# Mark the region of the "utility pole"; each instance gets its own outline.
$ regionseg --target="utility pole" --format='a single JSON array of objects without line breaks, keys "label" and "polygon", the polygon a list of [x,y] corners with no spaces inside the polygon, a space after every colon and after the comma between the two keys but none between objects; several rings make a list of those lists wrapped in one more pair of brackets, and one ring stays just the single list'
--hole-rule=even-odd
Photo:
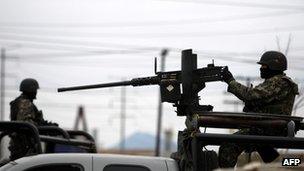
[{"label": "utility pole", "polygon": [[5,104],[5,60],[6,58],[5,53],[5,49],[3,48],[1,48],[1,96],[0,94],[1,98],[1,107],[0,120],[2,121],[4,120]]},{"label": "utility pole", "polygon": [[[0,117],[0,121],[3,121],[4,120],[5,104],[5,60],[6,58],[5,53],[5,49],[3,48],[1,48],[1,89],[0,102],[1,100],[0,105],[1,103],[0,110],[1,110],[0,115],[1,115]],[[3,157],[3,141],[1,141],[0,144],[0,157]]]},{"label": "utility pole", "polygon": [[93,135],[95,141],[95,145],[98,152],[99,147],[99,143],[98,136],[99,130],[96,128],[95,127],[92,131],[92,135]]},{"label": "utility pole", "polygon": [[294,106],[293,110],[293,114],[291,115],[295,115],[297,111],[297,109],[299,109],[304,106],[304,102],[303,104],[304,100],[304,97],[302,96],[301,98],[300,96]]},{"label": "utility pole", "polygon": [[84,111],[84,107],[83,106],[79,106],[78,108],[78,112],[76,118],[75,124],[74,126],[74,130],[79,130],[79,126],[81,119],[82,121],[82,130],[86,132],[88,132],[88,129],[86,120]]},{"label": "utility pole", "polygon": [[289,36],[288,41],[286,47],[284,55],[285,53],[286,57],[288,53],[290,48],[291,38],[291,34],[289,34]]},{"label": "utility pole", "polygon": [[283,52],[283,48],[282,50],[280,43],[281,45],[280,40],[278,36],[276,36],[276,40],[278,51],[282,52],[283,53],[284,53],[285,56],[287,56],[290,48],[291,40],[292,35],[290,34],[289,33],[288,41],[287,42],[285,51]]},{"label": "utility pole", "polygon": [[126,125],[126,89],[123,85],[123,87],[121,87],[121,105],[120,122],[120,150],[122,153],[125,149],[125,141]]},{"label": "utility pole", "polygon": [[[5,79],[7,75],[6,74],[6,67],[6,50],[5,48],[1,48],[0,57],[1,63],[0,84],[1,87],[0,92],[0,121],[4,121],[5,117]],[[5,150],[3,148],[3,141],[1,141],[0,144],[0,158],[2,158],[4,154],[3,154]]]},{"label": "utility pole", "polygon": [[[159,93],[158,107],[157,124],[156,142],[155,149],[155,156],[160,156],[161,135],[162,123],[162,118],[163,108],[161,100],[161,94]],[[168,53],[168,49],[163,49],[161,52],[161,71],[162,73],[165,69],[165,57],[166,57]]]},{"label": "utility pole", "polygon": [[164,146],[165,155],[168,156],[170,155],[172,149],[171,146],[172,141],[173,133],[172,129],[169,129],[165,130],[165,148]]},{"label": "utility pole", "polygon": [[301,87],[299,91],[299,95],[297,96],[296,97],[294,104],[292,116],[296,116],[297,112],[297,110],[303,107],[304,105],[304,94],[303,96],[304,92],[304,87]]}]

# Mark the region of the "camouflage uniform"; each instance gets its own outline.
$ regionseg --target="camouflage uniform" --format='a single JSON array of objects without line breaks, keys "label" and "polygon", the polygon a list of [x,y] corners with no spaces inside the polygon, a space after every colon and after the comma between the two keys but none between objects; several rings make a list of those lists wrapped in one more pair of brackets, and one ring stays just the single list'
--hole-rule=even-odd
[{"label": "camouflage uniform", "polygon": [[[254,88],[245,86],[232,79],[228,84],[228,92],[232,93],[245,103],[244,112],[267,113],[272,114],[291,115],[294,101],[296,94],[298,94],[298,86],[288,77],[284,74],[280,74],[267,79],[262,83]],[[243,145],[231,143],[223,143],[219,150],[219,161],[220,167],[234,167],[237,161],[237,158],[241,152],[252,145]],[[242,129],[234,134],[257,135],[271,135],[276,136],[285,134],[285,130],[271,129],[272,128],[267,129],[252,128],[248,129]],[[266,162],[271,162],[278,155],[275,149],[270,147],[262,146],[255,146],[254,149],[258,151],[262,158]]]},{"label": "camouflage uniform", "polygon": [[[26,121],[31,123],[37,126],[39,125],[43,125],[46,121],[43,119],[42,112],[38,110],[36,106],[33,103],[26,95],[22,94],[10,103],[11,107],[11,112],[10,116],[12,121]],[[27,135],[21,135],[15,133],[11,135],[11,139],[9,149],[11,153],[10,159],[13,160],[29,155],[33,154],[34,152],[31,147],[32,147],[31,143],[32,143],[30,139],[25,136]]]}]

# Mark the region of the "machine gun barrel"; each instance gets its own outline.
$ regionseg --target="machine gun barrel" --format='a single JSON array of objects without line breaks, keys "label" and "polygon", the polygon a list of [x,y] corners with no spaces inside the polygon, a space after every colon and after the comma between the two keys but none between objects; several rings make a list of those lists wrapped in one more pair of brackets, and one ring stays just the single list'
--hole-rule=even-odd
[{"label": "machine gun barrel", "polygon": [[116,82],[100,84],[88,85],[79,86],[69,87],[58,88],[58,92],[70,91],[77,90],[91,89],[98,88],[112,87],[119,86],[126,86],[131,85],[131,81],[122,81],[120,82]]},{"label": "machine gun barrel", "polygon": [[107,83],[90,85],[76,86],[72,87],[68,87],[58,88],[57,91],[60,92],[78,90],[90,89],[99,88],[113,87],[122,86],[130,86],[128,85],[134,86],[138,86],[149,85],[158,84],[159,82],[159,77],[157,76],[152,76],[154,77],[149,77],[135,78],[129,81],[124,81]]}]

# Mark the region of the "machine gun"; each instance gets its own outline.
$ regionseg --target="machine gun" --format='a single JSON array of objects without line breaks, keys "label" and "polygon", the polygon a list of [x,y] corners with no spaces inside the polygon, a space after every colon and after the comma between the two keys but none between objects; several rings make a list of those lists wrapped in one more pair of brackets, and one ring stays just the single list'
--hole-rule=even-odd
[{"label": "machine gun", "polygon": [[[304,129],[303,118],[299,117],[253,113],[211,112],[214,106],[208,105],[200,105],[198,93],[205,88],[205,82],[222,81],[224,72],[228,69],[227,66],[214,66],[214,64],[210,64],[206,67],[201,68],[197,68],[197,55],[192,53],[192,49],[182,50],[181,71],[156,72],[156,61],[155,64],[155,72],[156,76],[139,78],[135,78],[129,81],[71,87],[59,88],[58,92],[96,88],[123,86],[133,85],[131,86],[159,85],[161,93],[161,101],[172,103],[177,109],[177,116],[187,116],[186,123],[187,128],[183,131],[179,131],[178,140],[178,152],[175,158],[178,162],[181,170],[205,171],[209,171],[218,167],[216,155],[215,151],[202,151],[203,147],[207,145],[221,145],[222,142],[230,142],[244,144],[259,144],[270,145],[277,148],[304,149],[304,138],[294,137],[296,132]],[[285,128],[287,131],[287,136],[266,136],[244,135],[218,134],[200,133],[199,128],[202,127],[228,128],[250,128],[254,127],[267,128],[270,126],[277,128]]]},{"label": "machine gun", "polygon": [[[198,93],[204,88],[206,82],[218,81],[222,81],[222,74],[225,69],[227,69],[227,66],[214,66],[214,64],[208,64],[207,67],[197,68],[197,55],[192,53],[192,48],[187,50],[182,51],[181,71],[157,72],[156,59],[155,62],[155,66],[154,68],[156,76],[138,78],[134,78],[129,81],[125,81],[108,83],[91,85],[78,86],[72,87],[58,88],[58,92],[87,89],[98,88],[112,87],[121,86],[135,86],[156,85],[160,85],[161,97],[161,101],[166,102],[173,103],[176,108],[177,106],[177,116],[191,116],[193,112],[191,111],[211,111],[214,107],[210,105],[199,105],[199,98]],[[182,90],[180,89],[182,84]]]}]

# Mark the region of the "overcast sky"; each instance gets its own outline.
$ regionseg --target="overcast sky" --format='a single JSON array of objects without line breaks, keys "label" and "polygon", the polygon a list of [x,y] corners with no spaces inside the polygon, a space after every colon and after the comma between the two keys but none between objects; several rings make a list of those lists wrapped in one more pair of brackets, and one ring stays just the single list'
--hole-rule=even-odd
[{"label": "overcast sky", "polygon": [[[84,105],[89,128],[99,130],[99,141],[103,146],[108,147],[119,140],[120,88],[103,89],[61,93],[56,92],[57,87],[100,83],[110,81],[119,81],[136,77],[153,75],[153,58],[159,56],[161,49],[168,48],[169,52],[166,62],[166,70],[175,70],[180,69],[180,50],[191,48],[198,56],[200,68],[205,66],[214,59],[216,65],[228,65],[234,76],[244,76],[259,77],[259,67],[256,63],[262,53],[268,50],[279,50],[287,54],[289,65],[287,74],[301,83],[303,79],[304,60],[303,56],[304,48],[303,42],[304,38],[304,2],[300,0],[270,0],[266,2],[261,0],[191,0],[187,1],[179,0],[89,0],[85,1],[77,0],[26,0],[22,1],[12,0],[0,0],[0,47],[5,48],[7,57],[6,64],[6,121],[9,114],[9,101],[19,94],[18,85],[23,78],[30,77],[35,78],[39,81],[41,89],[36,102],[38,108],[43,110],[45,118],[59,123],[62,127],[72,128],[74,123],[78,105]],[[127,135],[139,131],[155,134],[158,92],[158,86],[127,88]],[[221,82],[209,84],[200,94],[202,98],[202,104],[213,104],[216,111],[235,111],[235,106],[223,104],[223,100],[236,100],[235,97],[223,93],[226,89],[226,85]],[[184,118],[177,117],[171,104],[164,104],[165,109],[163,123],[163,128],[176,130],[184,128]],[[303,113],[303,108],[296,113]],[[254,85],[260,83],[255,80]],[[242,109],[239,105],[238,112]]]}]

